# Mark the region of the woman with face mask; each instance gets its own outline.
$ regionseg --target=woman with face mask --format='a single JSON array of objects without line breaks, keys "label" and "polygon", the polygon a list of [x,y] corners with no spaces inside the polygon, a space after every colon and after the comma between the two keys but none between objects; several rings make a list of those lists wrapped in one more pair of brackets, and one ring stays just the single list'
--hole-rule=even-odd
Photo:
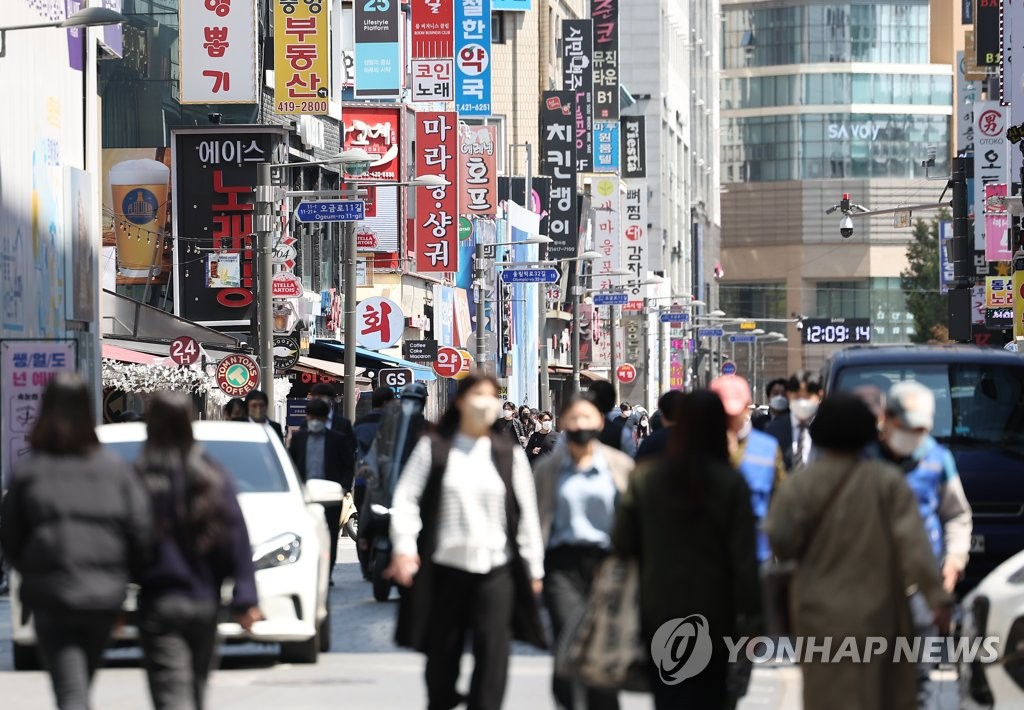
[{"label": "woman with face mask", "polygon": [[516,406],[513,402],[507,401],[501,405],[501,418],[497,422],[497,430],[502,433],[521,446],[525,447],[528,441],[528,435],[525,427],[522,421],[518,415]]},{"label": "woman with face mask", "polygon": [[[634,464],[631,457],[598,441],[604,422],[604,416],[590,400],[578,398],[569,402],[562,411],[559,421],[568,443],[538,462],[535,471],[540,519],[545,542],[545,601],[551,616],[554,633],[558,637],[576,612],[586,604],[596,570],[611,551],[611,533],[619,499],[626,489]],[[566,708],[584,707],[613,710],[619,707],[616,691],[577,687],[570,679],[554,676],[553,691],[558,706]]]},{"label": "woman with face mask", "polygon": [[652,434],[651,429],[649,416],[646,412],[642,412],[638,418],[637,425],[634,431],[634,436],[637,447]]},{"label": "woman with face mask", "polygon": [[539,429],[532,434],[526,447],[527,456],[531,464],[535,463],[538,459],[550,453],[555,447],[558,441],[558,435],[553,429],[553,418],[551,412],[546,411],[539,414]]},{"label": "woman with face mask", "polygon": [[[471,708],[501,708],[506,682],[511,639],[546,647],[535,598],[543,587],[543,551],[533,478],[525,452],[494,427],[502,407],[495,378],[475,372],[460,382],[453,402],[435,432],[423,437],[413,450],[396,487],[391,513],[392,562],[385,574],[409,589],[402,596],[396,633],[397,644],[426,653],[426,681],[429,708],[452,708],[466,701]],[[466,632],[471,631],[475,663],[468,699],[455,692]]]}]

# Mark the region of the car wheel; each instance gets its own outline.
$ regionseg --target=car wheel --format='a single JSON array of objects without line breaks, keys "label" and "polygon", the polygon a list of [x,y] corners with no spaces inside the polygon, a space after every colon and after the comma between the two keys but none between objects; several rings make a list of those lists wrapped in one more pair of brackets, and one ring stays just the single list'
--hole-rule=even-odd
[{"label": "car wheel", "polygon": [[37,652],[37,647],[34,645],[23,645],[12,641],[12,653],[14,670],[19,671],[33,671],[41,669],[41,664]]},{"label": "car wheel", "polygon": [[285,663],[304,664],[316,664],[321,642],[319,632],[312,637],[304,641],[294,642],[281,642],[280,660]]},{"label": "car wheel", "polygon": [[331,618],[329,610],[327,614],[321,622],[318,630],[319,644],[319,652],[326,653],[330,651],[331,645]]},{"label": "car wheel", "polygon": [[354,541],[358,540],[358,514],[352,514],[343,527],[344,534],[350,539]]}]

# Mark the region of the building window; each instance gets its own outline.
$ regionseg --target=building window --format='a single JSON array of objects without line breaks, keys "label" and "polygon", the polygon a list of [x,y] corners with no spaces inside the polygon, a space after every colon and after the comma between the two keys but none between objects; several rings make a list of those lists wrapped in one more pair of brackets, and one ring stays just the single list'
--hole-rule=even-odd
[{"label": "building window", "polygon": [[[769,283],[720,283],[718,287],[720,308],[730,317],[754,319],[787,318],[786,303],[787,295],[785,282],[771,282]],[[758,327],[768,331],[776,331],[785,334],[785,323],[758,323]]]},{"label": "building window", "polygon": [[505,44],[507,41],[506,15],[510,13],[498,12],[491,12],[491,20],[492,44]]},{"label": "building window", "polygon": [[870,297],[869,282],[865,281],[820,281],[816,283],[816,311],[813,317],[822,318],[870,318]]},{"label": "building window", "polygon": [[906,296],[899,277],[870,278],[872,339],[874,343],[885,344],[906,343],[910,342],[910,337],[915,333],[914,320],[906,307]]}]

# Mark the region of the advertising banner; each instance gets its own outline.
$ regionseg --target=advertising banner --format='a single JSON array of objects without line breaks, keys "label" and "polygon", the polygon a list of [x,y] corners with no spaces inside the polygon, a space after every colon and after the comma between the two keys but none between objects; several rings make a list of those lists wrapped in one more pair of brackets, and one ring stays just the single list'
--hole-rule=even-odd
[{"label": "advertising banner", "polygon": [[[361,148],[373,157],[369,171],[364,177],[369,180],[402,181],[402,108],[393,106],[358,104],[344,104],[342,119],[345,134],[342,149]],[[400,249],[400,225],[403,219],[403,193],[399,187],[380,187],[369,189],[366,201],[366,218],[357,224],[357,237],[360,251],[397,253]]]},{"label": "advertising banner", "polygon": [[548,245],[548,256],[555,259],[576,257],[578,245],[578,219],[576,203],[576,164],[574,126],[575,97],[571,91],[544,91],[542,98],[540,120],[542,172],[551,178],[550,214],[548,226],[548,235],[554,242]]},{"label": "advertising banner", "polygon": [[617,121],[619,117],[619,41],[618,30],[619,0],[591,0],[591,16],[593,20],[593,64],[594,120]]},{"label": "advertising banner", "polygon": [[[977,6],[974,15],[974,26],[976,53],[976,61],[978,66],[995,66],[999,64],[1000,50],[1000,0],[977,0]],[[1004,0],[1008,8],[1013,0]]]},{"label": "advertising banner", "polygon": [[450,59],[412,59],[411,64],[411,91],[410,100],[414,102],[447,102],[453,100],[453,82],[454,62]]},{"label": "advertising banner", "polygon": [[576,146],[576,163],[578,172],[588,172],[592,170],[593,162],[593,36],[593,20],[562,20],[562,60],[563,76],[562,89],[573,93],[575,98],[574,135]]},{"label": "advertising banner", "polygon": [[602,121],[594,120],[594,172],[618,172],[620,163],[620,126],[618,121]]},{"label": "advertising banner", "polygon": [[463,117],[487,117],[492,113],[491,60],[491,0],[455,0],[455,91],[456,111]]},{"label": "advertising banner", "polygon": [[453,58],[454,40],[454,0],[411,0],[410,6],[412,43],[410,56],[414,59],[449,59]]},{"label": "advertising banner", "polygon": [[399,3],[391,0],[360,0],[354,3],[355,81],[354,95],[358,98],[388,98],[401,96],[402,78],[402,61],[400,53],[400,35],[402,27]]},{"label": "advertising banner", "polygon": [[939,289],[941,294],[946,294],[955,282],[953,264],[951,252],[952,226],[952,222],[947,220],[938,222],[939,264]]},{"label": "advertising banner", "polygon": [[64,267],[66,319],[87,322],[95,320],[97,311],[96,268],[98,261],[96,246],[99,242],[92,217],[96,208],[91,178],[88,172],[65,165],[64,174],[66,197],[64,204],[64,232],[68,238]]},{"label": "advertising banner", "polygon": [[275,84],[274,111],[279,114],[297,114],[328,115],[329,83],[329,29],[327,4],[322,2],[307,3],[290,0],[273,0],[274,20]]},{"label": "advertising banner", "polygon": [[[274,127],[246,127],[240,130],[172,129],[173,183],[176,197],[174,207],[175,313],[186,319],[210,326],[250,326],[253,318],[251,307],[254,301],[254,229],[253,222],[254,190],[257,179],[257,165],[262,162],[280,162],[278,146],[287,141],[286,129]],[[210,288],[206,267],[207,255],[211,253],[239,254],[241,286],[229,288]]]},{"label": "advertising banner", "polygon": [[450,184],[445,187],[417,188],[416,213],[413,239],[417,271],[425,273],[453,272],[458,270],[458,235],[459,195],[458,123],[456,112],[417,112],[416,117],[416,174],[441,174]]},{"label": "advertising banner", "polygon": [[642,308],[643,290],[642,282],[646,280],[649,267],[649,255],[650,251],[648,225],[647,180],[642,178],[624,181],[625,187],[622,199],[622,223],[623,268],[631,272],[625,281],[628,288],[629,300],[629,309],[634,310]]},{"label": "advertising banner", "polygon": [[620,120],[621,128],[621,175],[623,179],[646,178],[646,149],[645,116],[622,116]]},{"label": "advertising banner", "polygon": [[988,184],[1005,182],[1009,171],[1009,160],[1006,136],[1009,108],[1000,105],[998,101],[987,101],[975,103],[975,138],[973,194],[972,199],[975,222],[974,250],[983,252],[986,248],[986,224],[982,217],[985,213],[985,188]]},{"label": "advertising banner", "polygon": [[496,215],[497,195],[496,127],[459,124],[460,214],[484,217],[492,217]]},{"label": "advertising banner", "polygon": [[996,261],[1010,261],[1013,255],[1009,225],[1009,216],[1006,211],[1005,205],[995,206],[989,206],[989,199],[993,197],[1006,197],[1008,193],[1008,184],[989,183],[985,187],[985,247],[986,259],[991,262]]},{"label": "advertising banner", "polygon": [[[1006,119],[1007,126],[1011,125],[1009,119],[1014,118],[1017,131],[1024,123],[1024,114],[1020,111],[1024,104],[1024,84],[1021,77],[1021,66],[1024,61],[1024,0],[988,0],[995,1],[1002,7],[1001,40],[1002,55],[999,70],[1001,103],[1009,110],[1006,104],[1018,107],[1016,117],[1007,114]],[[1020,178],[1024,157],[1020,150],[1012,150],[1010,157],[1010,182],[1018,182]],[[982,0],[978,0],[980,13]],[[1004,176],[1003,181],[1008,181]]]},{"label": "advertising banner", "polygon": [[605,291],[620,284],[623,277],[610,275],[613,272],[622,269],[622,254],[620,232],[620,205],[619,182],[617,175],[593,175],[591,179],[591,201],[593,220],[591,225],[593,248],[603,255],[601,259],[593,262],[593,270],[591,278],[591,287],[596,290]]},{"label": "advertising banner", "polygon": [[179,53],[179,103],[186,104],[254,103],[259,101],[257,46],[256,37],[257,25],[256,0],[206,0],[202,2],[193,0],[180,2],[178,39]]}]

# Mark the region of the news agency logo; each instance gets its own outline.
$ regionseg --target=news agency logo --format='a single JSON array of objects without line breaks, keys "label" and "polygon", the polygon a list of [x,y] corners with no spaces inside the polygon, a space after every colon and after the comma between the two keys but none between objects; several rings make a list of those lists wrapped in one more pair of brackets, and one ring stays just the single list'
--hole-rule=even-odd
[{"label": "news agency logo", "polygon": [[675,685],[702,672],[710,661],[712,653],[712,642],[707,620],[703,615],[694,614],[683,618],[673,619],[661,625],[655,633],[651,642],[651,652],[662,682],[668,685]]}]

